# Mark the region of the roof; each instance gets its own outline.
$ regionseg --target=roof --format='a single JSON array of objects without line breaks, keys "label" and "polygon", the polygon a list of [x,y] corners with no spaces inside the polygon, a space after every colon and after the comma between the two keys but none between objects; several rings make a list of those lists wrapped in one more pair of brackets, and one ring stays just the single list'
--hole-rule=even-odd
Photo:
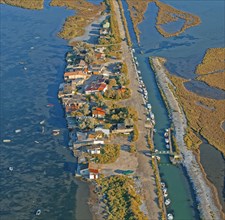
[{"label": "roof", "polygon": [[89,168],[89,172],[91,173],[98,174],[100,172],[98,171],[100,170],[96,169]]},{"label": "roof", "polygon": [[83,71],[77,70],[78,71],[69,72],[65,72],[64,75],[65,76],[80,75],[86,75]]},{"label": "roof", "polygon": [[85,91],[103,91],[106,87],[107,85],[104,83],[93,83],[87,87]]},{"label": "roof", "polygon": [[105,115],[106,113],[104,112],[106,111],[101,108],[97,108],[91,112],[93,113],[91,114],[98,115]]}]

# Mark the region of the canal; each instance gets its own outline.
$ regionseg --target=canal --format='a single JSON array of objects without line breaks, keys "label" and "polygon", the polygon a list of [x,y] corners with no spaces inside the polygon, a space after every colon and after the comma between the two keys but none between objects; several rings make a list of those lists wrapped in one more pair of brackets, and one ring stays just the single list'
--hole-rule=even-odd
[{"label": "canal", "polygon": [[[139,69],[141,72],[142,77],[148,91],[149,101],[152,106],[152,110],[155,116],[156,122],[156,132],[154,136],[154,140],[155,148],[159,150],[166,150],[164,135],[165,129],[171,127],[171,122],[166,107],[156,83],[154,74],[149,64],[149,56],[154,56],[158,55],[157,50],[153,50],[162,43],[158,37],[158,33],[155,28],[155,20],[157,12],[157,7],[153,4],[149,4],[144,21],[139,26],[141,32],[140,39],[140,46],[137,42],[130,17],[128,7],[126,1],[122,1],[126,18],[127,20],[129,30],[136,56],[139,63]],[[168,156],[161,155],[161,160],[159,164],[160,175],[162,179],[166,184],[168,188],[168,196],[171,200],[171,203],[167,209],[168,211],[173,213],[176,219],[199,219],[199,214],[196,208],[197,206],[195,199],[194,193],[186,175],[185,171],[181,165],[174,166],[170,164]],[[165,47],[160,48],[161,50],[168,49],[165,43]],[[152,40],[156,45],[152,45]]]}]

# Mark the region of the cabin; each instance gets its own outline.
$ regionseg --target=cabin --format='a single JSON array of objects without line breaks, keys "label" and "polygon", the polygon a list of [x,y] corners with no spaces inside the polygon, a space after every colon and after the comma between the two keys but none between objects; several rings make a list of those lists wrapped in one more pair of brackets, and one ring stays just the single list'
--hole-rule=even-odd
[{"label": "cabin", "polygon": [[103,83],[93,83],[87,87],[84,91],[86,95],[98,93],[96,92],[104,92],[106,91],[108,87],[106,83],[102,82]]},{"label": "cabin", "polygon": [[84,72],[79,70],[76,70],[72,72],[65,72],[64,75],[64,79],[65,81],[69,80],[78,79],[76,78],[86,79],[90,76],[86,75],[88,74]]},{"label": "cabin", "polygon": [[89,66],[89,72],[91,72],[96,75],[97,75],[101,74],[104,69],[104,66],[100,64],[93,64]]},{"label": "cabin", "polygon": [[105,110],[104,110],[101,108],[94,108],[96,109],[92,110],[92,117],[97,118],[104,118],[106,114]]},{"label": "cabin", "polygon": [[99,171],[100,170],[96,169],[89,168],[89,179],[91,180],[95,180],[99,178]]}]

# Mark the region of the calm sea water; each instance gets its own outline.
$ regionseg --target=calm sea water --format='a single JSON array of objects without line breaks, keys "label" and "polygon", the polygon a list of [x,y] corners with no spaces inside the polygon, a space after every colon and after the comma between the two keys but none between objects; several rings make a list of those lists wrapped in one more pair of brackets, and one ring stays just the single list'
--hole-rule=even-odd
[{"label": "calm sea water", "polygon": [[[156,85],[154,74],[151,69],[148,60],[149,56],[161,56],[167,58],[167,67],[171,73],[187,78],[194,79],[195,75],[194,73],[196,65],[200,63],[207,49],[215,47],[225,47],[224,37],[225,33],[224,21],[225,1],[191,1],[187,0],[177,1],[164,0],[163,2],[167,3],[174,7],[194,14],[200,16],[202,22],[199,26],[193,27],[187,30],[182,34],[177,37],[165,38],[158,33],[155,27],[156,19],[158,10],[155,4],[150,4],[145,14],[145,20],[138,26],[141,32],[140,39],[140,47],[137,43],[129,15],[129,11],[125,9],[125,12],[128,22],[129,29],[139,63],[143,78],[149,93],[149,98],[156,120],[156,126],[157,132],[154,137],[154,141],[157,148],[163,150],[165,146],[163,135],[164,129],[170,126],[170,121],[163,101]],[[197,206],[194,200],[193,192],[184,172],[181,167],[176,167],[168,165],[168,158],[162,156],[162,165],[160,165],[160,172],[163,180],[167,182],[168,186],[169,196],[172,201],[170,209],[174,211],[175,219],[199,219],[198,215],[195,211]],[[213,163],[209,163],[207,154],[210,154],[211,151],[217,151],[212,147],[210,152],[206,148],[201,155],[201,161],[204,161],[203,165],[207,173],[212,165],[211,173],[217,169],[220,175],[210,175],[210,180],[215,183],[220,177],[219,184],[215,184],[220,194],[220,199],[224,198],[223,190],[224,184],[224,171],[223,167],[213,166]],[[211,98],[225,99],[224,91],[211,89],[206,85],[198,84],[194,81],[190,81],[193,82],[187,86],[190,90],[200,95],[206,95]],[[177,27],[174,23],[165,28],[171,33],[182,25],[178,21]],[[218,164],[224,164],[224,158],[214,152],[214,161],[218,160]],[[125,0],[123,0],[124,7],[127,9],[127,5]]]},{"label": "calm sea water", "polygon": [[[0,185],[0,216],[1,220],[9,220],[16,219],[20,220],[31,219],[36,219],[35,213],[37,209],[41,209],[42,213],[37,219],[92,219],[87,206],[88,188],[86,184],[76,181],[73,175],[75,168],[75,159],[67,147],[68,139],[68,133],[62,107],[57,98],[58,86],[62,79],[65,63],[64,58],[65,54],[69,49],[67,42],[57,37],[57,33],[60,29],[66,17],[73,14],[74,12],[61,8],[48,6],[49,1],[45,1],[45,10],[37,11],[29,10],[3,5],[0,6],[1,26],[1,35],[0,39],[1,49],[1,66],[0,123],[1,140],[0,163],[1,178]],[[55,137],[51,134],[52,129],[60,129],[62,135]],[[43,133],[39,122],[45,120]],[[11,139],[12,143],[3,143],[2,139]],[[55,106],[49,108],[46,106],[49,102]],[[76,198],[79,191],[83,198]],[[15,133],[15,129],[21,129],[21,133]],[[9,166],[13,166],[13,171],[9,171]]]}]

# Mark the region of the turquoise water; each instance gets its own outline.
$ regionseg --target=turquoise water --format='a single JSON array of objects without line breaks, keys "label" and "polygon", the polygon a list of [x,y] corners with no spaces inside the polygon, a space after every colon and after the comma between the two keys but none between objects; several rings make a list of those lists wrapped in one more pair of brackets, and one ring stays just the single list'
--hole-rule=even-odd
[{"label": "turquoise water", "polygon": [[[48,6],[49,1],[45,1],[45,10],[38,11],[28,10],[4,5],[0,5],[1,29],[1,36],[0,40],[1,46],[1,97],[0,110],[1,151],[0,158],[1,168],[0,195],[1,199],[0,204],[0,216],[1,220],[22,219],[20,220],[33,219],[79,219],[90,219],[91,217],[87,204],[86,204],[89,192],[87,185],[84,183],[80,184],[73,176],[75,168],[75,159],[67,147],[68,139],[68,133],[62,107],[57,98],[57,92],[59,84],[63,81],[63,73],[65,64],[64,57],[66,52],[70,49],[67,45],[67,42],[57,37],[57,34],[67,16],[74,14],[74,12],[61,8]],[[52,129],[61,129],[61,136],[53,137],[51,133]],[[44,130],[43,134],[39,122],[45,119]],[[36,209],[42,209],[40,217],[35,215]],[[12,143],[3,143],[2,139],[11,139]],[[76,198],[78,191],[82,191],[82,198]],[[49,102],[55,106],[50,108],[46,106]],[[21,132],[16,134],[14,129],[21,129]],[[9,171],[9,166],[13,166],[13,172]]]},{"label": "turquoise water", "polygon": [[[165,38],[158,33],[155,27],[156,17],[158,10],[155,4],[150,4],[144,16],[144,21],[138,26],[141,32],[140,37],[140,45],[138,45],[136,39],[125,0],[123,3],[131,37],[136,53],[143,79],[148,90],[150,103],[152,104],[152,109],[156,119],[156,126],[157,132],[154,137],[156,149],[165,150],[165,145],[163,135],[165,128],[169,127],[171,122],[168,117],[168,113],[165,106],[156,84],[153,71],[152,71],[148,60],[149,56],[161,56],[167,59],[167,67],[171,73],[187,78],[195,78],[194,72],[196,65],[200,63],[208,47],[224,47],[224,1],[163,1],[178,9],[199,15],[202,21],[201,25],[188,29],[184,33],[177,37]],[[185,172],[181,166],[178,167],[170,165],[167,157],[161,157],[162,165],[159,166],[162,179],[168,184],[168,190],[172,203],[168,211],[173,211],[176,219],[199,219],[194,194]],[[198,87],[190,88],[200,95],[205,95],[223,98],[223,93],[213,90],[208,92],[208,88],[198,84]],[[171,28],[171,31],[175,29],[174,23]]]}]

